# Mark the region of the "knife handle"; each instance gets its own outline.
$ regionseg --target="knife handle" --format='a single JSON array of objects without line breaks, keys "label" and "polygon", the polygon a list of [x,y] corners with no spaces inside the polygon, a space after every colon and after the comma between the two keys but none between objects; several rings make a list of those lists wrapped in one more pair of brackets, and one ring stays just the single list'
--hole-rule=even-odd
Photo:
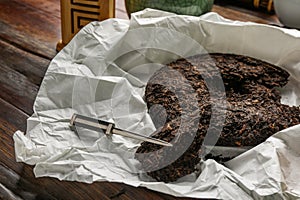
[{"label": "knife handle", "polygon": [[70,121],[70,125],[73,129],[77,127],[76,126],[80,127],[85,128],[96,131],[102,131],[108,136],[112,135],[115,125],[112,123],[100,120],[94,118],[81,115],[77,114],[73,114],[73,115]]}]

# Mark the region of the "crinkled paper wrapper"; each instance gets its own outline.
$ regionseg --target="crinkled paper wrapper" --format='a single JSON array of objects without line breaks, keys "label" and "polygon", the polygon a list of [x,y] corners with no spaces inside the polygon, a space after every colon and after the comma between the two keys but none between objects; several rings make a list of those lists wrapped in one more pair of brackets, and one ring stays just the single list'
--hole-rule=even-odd
[{"label": "crinkled paper wrapper", "polygon": [[[74,112],[98,118],[115,123],[118,127],[150,136],[155,129],[147,111],[143,96],[147,79],[142,77],[153,73],[159,65],[152,67],[146,63],[158,62],[163,64],[175,59],[171,54],[157,53],[151,49],[143,48],[133,51],[132,48],[151,46],[151,41],[160,43],[162,48],[168,45],[184,54],[185,49],[181,49],[184,45],[174,32],[181,33],[199,43],[209,52],[216,52],[240,54],[254,57],[277,65],[288,71],[291,75],[288,85],[282,90],[282,102],[291,105],[300,105],[300,31],[290,30],[253,23],[226,20],[215,13],[208,13],[200,17],[180,16],[156,10],[147,9],[133,15],[131,20],[111,19],[101,22],[93,22],[82,29],[69,44],[53,59],[45,76],[34,104],[34,114],[28,119],[26,135],[18,130],[14,135],[16,157],[17,161],[35,165],[34,172],[37,177],[50,176],[62,180],[86,182],[103,181],[118,182],[136,186],[141,186],[157,191],[180,197],[216,198],[221,199],[260,199],[266,197],[273,199],[287,199],[300,198],[300,126],[295,126],[284,130],[272,136],[263,143],[230,161],[223,166],[210,159],[201,163],[202,173],[197,177],[190,175],[172,183],[155,182],[146,176],[142,177],[135,172],[139,164],[134,158],[134,153],[140,142],[119,136],[108,138],[100,133],[84,131],[73,132],[69,128],[69,120]],[[162,32],[151,35],[139,28],[164,28]],[[133,37],[126,34],[131,30],[141,32]],[[160,36],[167,36],[161,40]]]}]

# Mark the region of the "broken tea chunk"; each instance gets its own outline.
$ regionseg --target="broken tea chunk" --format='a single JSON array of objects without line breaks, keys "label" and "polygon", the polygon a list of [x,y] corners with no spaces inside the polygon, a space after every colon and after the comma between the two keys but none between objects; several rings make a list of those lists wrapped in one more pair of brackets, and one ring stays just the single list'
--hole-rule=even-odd
[{"label": "broken tea chunk", "polygon": [[[145,100],[150,111],[149,113],[157,130],[152,137],[164,140],[173,144],[173,147],[165,147],[145,142],[136,150],[136,157],[140,162],[147,174],[159,181],[172,182],[179,178],[192,173],[196,170],[196,166],[200,161],[201,147],[209,129],[214,133],[221,127],[220,136],[216,132],[217,141],[216,145],[231,147],[255,146],[263,142],[276,132],[300,123],[300,108],[280,104],[280,93],[277,89],[287,84],[289,75],[285,70],[263,61],[246,56],[229,54],[216,54],[196,55],[187,59],[180,59],[167,65],[156,71],[147,84],[145,94]],[[224,98],[224,106],[214,110],[215,98]],[[232,158],[207,155],[207,158],[211,158],[220,163]],[[213,85],[221,82],[224,86],[226,97],[218,92],[218,88]],[[225,113],[225,120],[216,118]],[[212,115],[217,119],[212,121]]]}]

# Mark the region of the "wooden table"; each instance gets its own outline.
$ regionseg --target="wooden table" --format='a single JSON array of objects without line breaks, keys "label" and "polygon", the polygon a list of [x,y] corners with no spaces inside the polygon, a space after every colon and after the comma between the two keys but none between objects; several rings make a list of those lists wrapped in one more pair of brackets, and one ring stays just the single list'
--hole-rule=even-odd
[{"label": "wooden table", "polygon": [[[73,182],[60,181],[53,178],[35,178],[33,174],[33,167],[26,164],[15,162],[14,145],[12,136],[16,130],[26,131],[26,120],[33,112],[32,107],[40,85],[50,60],[57,54],[55,47],[60,38],[60,13],[59,0],[0,0],[0,115],[0,199],[114,199],[153,199],[157,200],[168,199],[188,199],[186,198],[175,198],[171,196],[148,190],[144,188],[135,188],[124,184],[103,182],[99,183],[88,184]],[[213,10],[223,16],[231,19],[245,21],[251,21],[261,23],[266,23],[279,24],[278,20],[275,15],[271,15],[227,5],[215,5]],[[116,16],[120,18],[127,18],[123,0],[117,0],[116,12]]]}]

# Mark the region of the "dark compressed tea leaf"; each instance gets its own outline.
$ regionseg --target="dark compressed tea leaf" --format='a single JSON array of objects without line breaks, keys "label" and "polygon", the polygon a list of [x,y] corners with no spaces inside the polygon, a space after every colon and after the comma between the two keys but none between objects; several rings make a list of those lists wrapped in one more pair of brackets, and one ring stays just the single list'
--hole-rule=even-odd
[{"label": "dark compressed tea leaf", "polygon": [[[288,81],[289,74],[280,68],[260,60],[245,56],[228,54],[208,54],[191,57],[187,59],[180,59],[167,65],[156,72],[150,79],[146,87],[145,98],[148,107],[151,111],[150,115],[155,125],[158,129],[152,136],[172,143],[174,147],[162,148],[161,146],[145,142],[137,150],[136,157],[149,175],[159,181],[170,182],[195,171],[195,167],[200,160],[201,146],[207,133],[208,128],[216,129],[222,127],[221,134],[216,145],[233,147],[248,146],[255,146],[261,143],[276,132],[300,123],[300,111],[298,107],[291,107],[280,103],[280,92],[275,88],[284,86]],[[222,98],[221,94],[214,90],[215,97],[212,98],[211,88],[214,82],[223,81],[226,93],[226,107],[213,111],[221,114],[226,111],[225,122],[217,119],[211,125],[212,107],[215,103],[214,98]],[[229,159],[218,156],[207,155],[207,157],[222,162]],[[175,160],[166,166],[163,165],[173,159]],[[215,68],[221,74],[219,78]],[[164,166],[159,170],[156,166]],[[195,98],[197,103],[192,103]],[[155,151],[155,154],[147,154]],[[181,151],[187,146],[184,152]]]}]

